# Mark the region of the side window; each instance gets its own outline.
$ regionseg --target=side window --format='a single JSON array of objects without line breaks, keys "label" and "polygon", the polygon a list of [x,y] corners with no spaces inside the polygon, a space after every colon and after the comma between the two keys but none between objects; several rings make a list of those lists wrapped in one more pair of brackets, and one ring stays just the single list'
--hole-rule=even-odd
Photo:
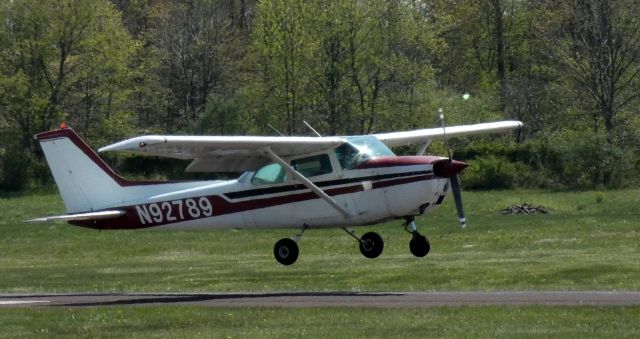
[{"label": "side window", "polygon": [[330,159],[327,154],[323,154],[314,156],[298,159],[291,161],[291,164],[294,169],[306,177],[311,177],[329,173],[333,172]]},{"label": "side window", "polygon": [[286,172],[282,166],[278,164],[273,163],[264,166],[257,170],[252,179],[251,178],[251,183],[256,185],[265,184],[273,184],[282,183],[287,179]]},{"label": "side window", "polygon": [[357,167],[357,160],[359,151],[354,147],[348,143],[344,143],[339,147],[335,149],[336,155],[342,168],[348,170]]}]

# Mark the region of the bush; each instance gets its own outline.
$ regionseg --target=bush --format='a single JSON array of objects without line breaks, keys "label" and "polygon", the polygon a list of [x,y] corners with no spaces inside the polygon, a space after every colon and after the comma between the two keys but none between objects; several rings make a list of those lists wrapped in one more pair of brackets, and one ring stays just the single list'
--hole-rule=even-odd
[{"label": "bush", "polygon": [[16,147],[8,147],[2,155],[0,159],[0,190],[9,191],[19,191],[27,188],[30,178],[31,169],[33,162],[31,158],[24,152],[23,152]]},{"label": "bush", "polygon": [[508,189],[514,186],[515,179],[518,174],[517,166],[509,160],[505,158],[492,155],[485,156],[474,159],[469,168],[466,169],[461,176],[464,187],[470,189]]},{"label": "bush", "polygon": [[540,138],[520,143],[511,142],[506,139],[491,140],[481,140],[456,148],[455,158],[468,161],[471,165],[463,174],[465,187],[475,189],[490,189],[518,187],[522,188],[581,189],[590,189],[602,187],[611,188],[628,187],[640,183],[637,174],[640,164],[640,156],[635,148],[619,146],[621,142],[607,142],[605,136],[586,131],[568,131],[557,133],[547,138]]}]

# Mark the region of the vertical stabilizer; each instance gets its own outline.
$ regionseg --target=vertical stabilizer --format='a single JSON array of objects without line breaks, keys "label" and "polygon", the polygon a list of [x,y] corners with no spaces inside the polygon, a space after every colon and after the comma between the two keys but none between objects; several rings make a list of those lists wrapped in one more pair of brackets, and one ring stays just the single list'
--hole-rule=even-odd
[{"label": "vertical stabilizer", "polygon": [[127,182],[113,172],[105,162],[70,128],[64,128],[35,135],[39,141],[68,213],[73,213],[93,211],[109,207],[122,200],[123,186]]}]

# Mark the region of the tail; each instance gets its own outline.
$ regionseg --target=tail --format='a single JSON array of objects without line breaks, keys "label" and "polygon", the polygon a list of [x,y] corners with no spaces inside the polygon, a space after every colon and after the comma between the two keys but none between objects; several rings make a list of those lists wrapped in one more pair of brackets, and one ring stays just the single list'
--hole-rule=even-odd
[{"label": "tail", "polygon": [[123,200],[123,186],[127,186],[130,182],[117,175],[71,128],[64,128],[47,132],[40,133],[35,136],[41,146],[68,213],[95,211],[109,207]]}]

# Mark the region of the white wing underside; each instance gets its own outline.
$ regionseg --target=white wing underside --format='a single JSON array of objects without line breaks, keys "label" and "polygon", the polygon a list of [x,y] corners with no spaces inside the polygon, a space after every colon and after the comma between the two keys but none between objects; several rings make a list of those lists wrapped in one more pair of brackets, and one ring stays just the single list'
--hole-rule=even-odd
[{"label": "white wing underside", "polygon": [[[435,140],[444,138],[444,133],[443,128],[430,128],[426,129],[399,132],[395,132],[378,134],[374,134],[377,138],[389,147],[405,146],[417,143],[423,143],[431,140]],[[499,122],[485,123],[470,125],[452,126],[446,127],[446,132],[447,138],[459,137],[463,136],[490,133],[497,133],[520,128],[523,124],[519,121],[501,121]]]},{"label": "white wing underside", "polygon": [[270,161],[263,151],[268,147],[280,156],[285,157],[316,152],[338,146],[344,142],[340,137],[272,137],[250,136],[166,136],[152,135],[132,138],[101,148],[98,152],[113,151],[125,151],[147,155],[152,155],[187,160],[193,160],[187,168],[187,172],[238,172],[256,169]]},{"label": "white wing underside", "polygon": [[[265,154],[265,148],[269,148],[279,156],[285,158],[297,155],[308,154],[334,148],[346,141],[340,137],[296,137],[232,136],[172,136],[150,135],[128,139],[99,149],[99,152],[114,151],[125,151],[139,154],[173,158],[192,161],[185,170],[189,172],[238,172],[254,170],[271,161]],[[411,131],[373,134],[389,147],[404,146],[443,138],[444,132],[442,128],[432,128]],[[518,121],[502,121],[498,122],[446,127],[446,133],[448,138],[477,134],[501,132],[521,127],[522,123]]]}]

